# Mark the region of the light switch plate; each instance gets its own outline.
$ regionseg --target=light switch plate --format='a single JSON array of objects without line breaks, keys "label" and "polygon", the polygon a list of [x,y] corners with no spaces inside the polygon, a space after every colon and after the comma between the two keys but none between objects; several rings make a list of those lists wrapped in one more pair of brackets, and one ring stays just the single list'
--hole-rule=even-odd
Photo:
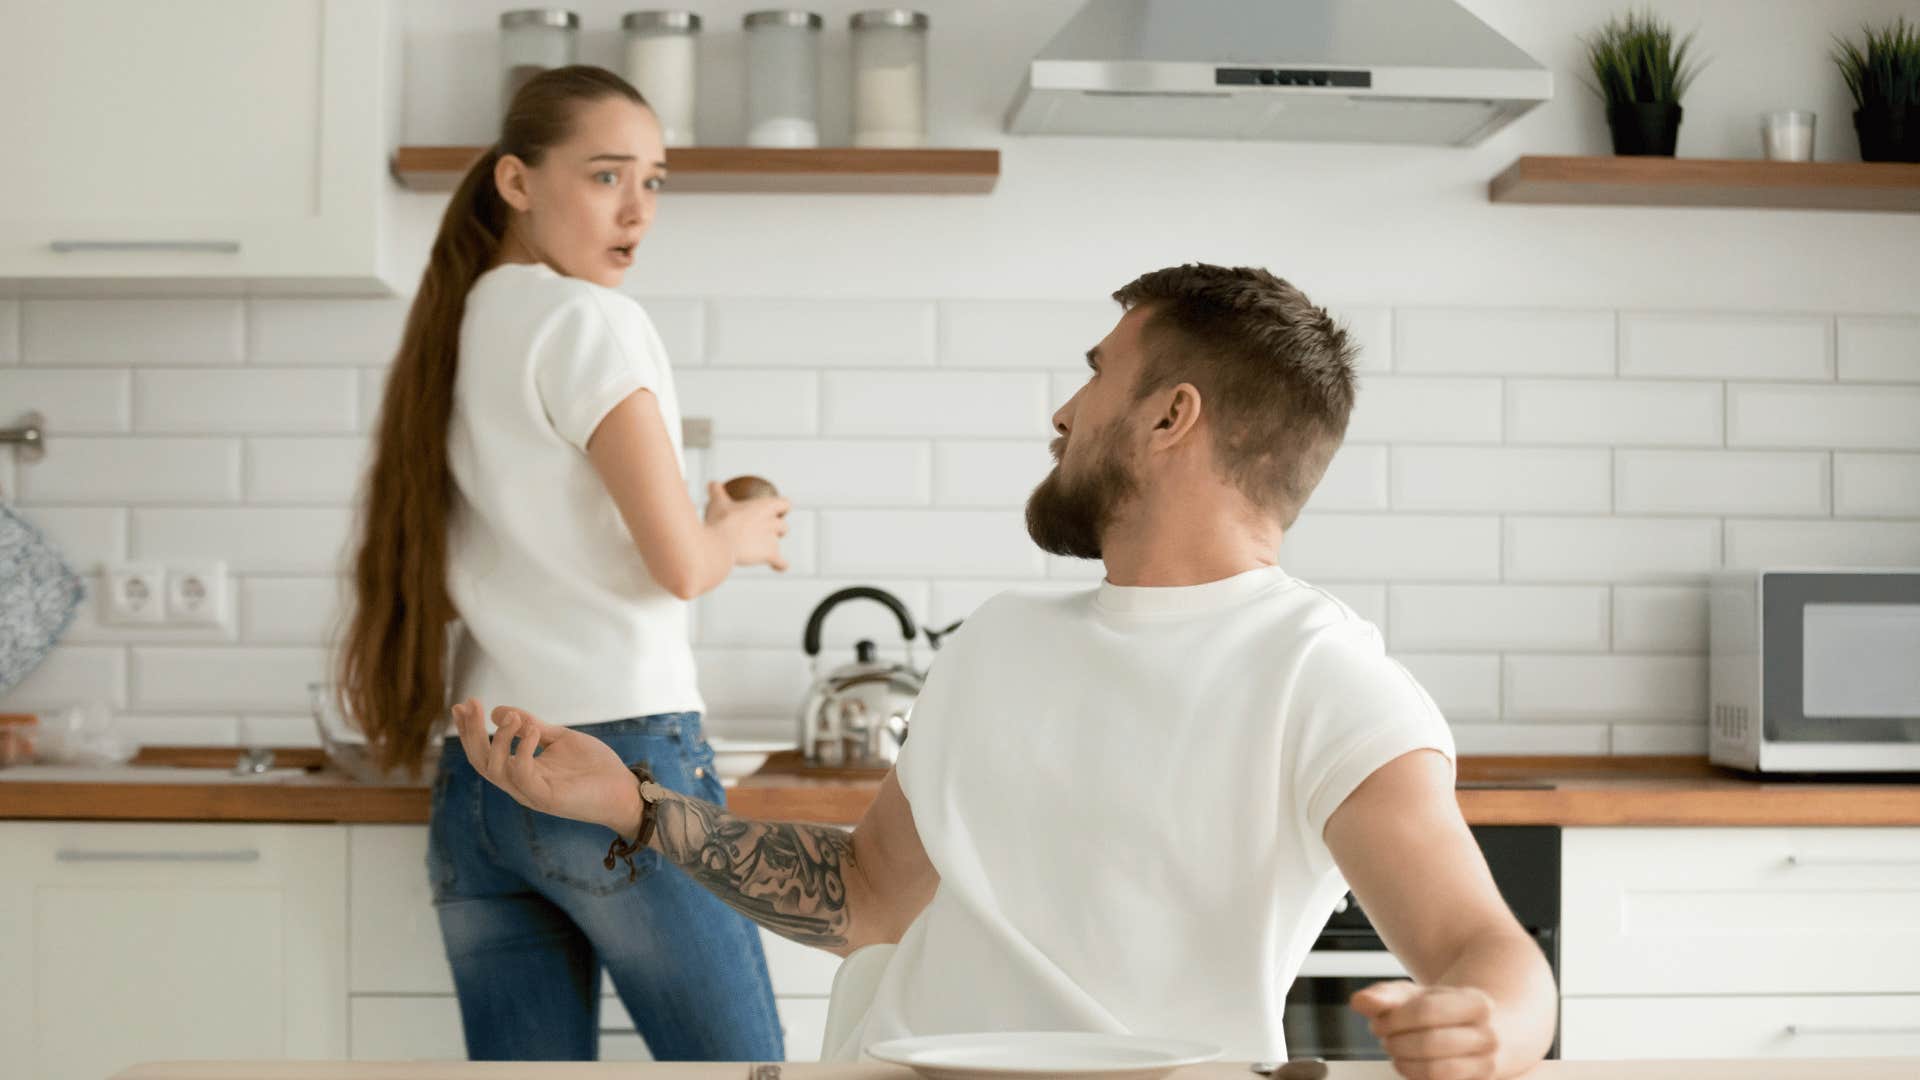
[{"label": "light switch plate", "polygon": [[224,562],[181,564],[169,567],[166,578],[166,615],[169,622],[179,625],[219,626],[224,624],[227,607],[227,576]]},{"label": "light switch plate", "polygon": [[103,604],[102,621],[109,624],[150,625],[163,623],[166,618],[164,592],[166,568],[156,564],[117,564],[107,567]]}]

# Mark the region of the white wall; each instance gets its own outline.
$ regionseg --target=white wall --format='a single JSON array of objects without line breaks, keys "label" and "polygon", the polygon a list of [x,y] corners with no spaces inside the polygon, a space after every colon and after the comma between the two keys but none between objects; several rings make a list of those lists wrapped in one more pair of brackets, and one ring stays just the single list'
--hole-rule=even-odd
[{"label": "white wall", "polygon": [[[998,128],[1022,63],[1072,11],[1077,0],[931,5],[936,142],[1002,148],[1000,188],[987,197],[672,196],[631,278],[672,347],[691,413],[717,419],[717,447],[694,461],[697,477],[763,470],[800,498],[789,578],[747,574],[701,605],[697,633],[717,731],[782,733],[806,679],[796,643],[809,605],[839,583],[879,581],[935,620],[952,620],[1007,583],[1085,580],[1086,568],[1043,558],[1025,542],[1017,508],[1045,468],[1046,414],[1076,386],[1078,354],[1111,324],[1110,291],[1145,269],[1192,259],[1265,264],[1344,316],[1366,344],[1366,384],[1347,448],[1281,556],[1291,571],[1331,586],[1372,618],[1449,713],[1468,752],[1697,751],[1703,744],[1703,577],[1715,568],[1773,563],[1920,563],[1920,215],[1494,206],[1484,185],[1521,153],[1604,153],[1601,112],[1580,80],[1577,37],[1614,10],[1605,3],[1469,0],[1472,9],[1557,72],[1557,98],[1474,150],[1008,138]],[[239,574],[237,626],[228,634],[109,631],[90,618],[2,708],[107,699],[153,742],[304,739],[302,684],[322,670],[336,554],[349,531],[354,475],[402,310],[400,301],[0,301],[0,402],[47,411],[56,440],[45,463],[0,470],[0,480],[77,560],[225,558]],[[1661,3],[1713,61],[1687,101],[1683,155],[1755,157],[1759,112],[1796,106],[1820,113],[1818,157],[1857,157],[1829,37],[1912,8],[1910,2]],[[495,89],[493,5],[407,0],[407,143],[485,142]],[[739,4],[699,4],[708,24],[702,129],[708,143],[738,141]],[[445,197],[408,193],[395,253],[419,266]],[[820,8],[829,18],[829,136],[845,134],[844,5]],[[582,59],[617,64],[619,3],[575,3],[588,27]],[[885,625],[851,609],[834,623],[840,641]]]}]

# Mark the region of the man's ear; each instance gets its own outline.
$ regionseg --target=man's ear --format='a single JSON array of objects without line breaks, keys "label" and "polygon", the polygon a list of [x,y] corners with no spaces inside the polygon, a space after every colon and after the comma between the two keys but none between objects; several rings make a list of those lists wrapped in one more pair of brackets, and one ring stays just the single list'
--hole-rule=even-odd
[{"label": "man's ear", "polygon": [[1198,389],[1189,383],[1182,383],[1172,389],[1165,406],[1153,424],[1152,441],[1158,447],[1170,447],[1183,441],[1198,424],[1202,410],[1202,401]]},{"label": "man's ear", "polygon": [[494,165],[494,184],[502,199],[514,210],[524,212],[530,208],[531,200],[527,187],[527,168],[523,160],[514,155],[508,154],[500,157]]}]

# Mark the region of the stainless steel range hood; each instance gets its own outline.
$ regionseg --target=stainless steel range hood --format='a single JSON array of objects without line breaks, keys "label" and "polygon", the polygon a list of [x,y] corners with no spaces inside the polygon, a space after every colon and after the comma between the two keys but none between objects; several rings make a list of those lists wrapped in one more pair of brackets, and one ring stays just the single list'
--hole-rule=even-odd
[{"label": "stainless steel range hood", "polygon": [[1552,96],[1552,73],[1453,0],[1089,0],[1032,62],[1006,119],[1013,133],[1472,145]]}]

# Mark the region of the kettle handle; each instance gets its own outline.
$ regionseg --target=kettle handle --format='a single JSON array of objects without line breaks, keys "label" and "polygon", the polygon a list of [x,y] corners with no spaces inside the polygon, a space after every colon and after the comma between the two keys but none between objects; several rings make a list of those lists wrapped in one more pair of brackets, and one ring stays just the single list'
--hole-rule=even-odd
[{"label": "kettle handle", "polygon": [[828,596],[816,607],[806,626],[803,639],[803,650],[808,657],[817,657],[819,653],[821,633],[826,617],[833,608],[846,601],[856,599],[870,599],[886,605],[899,620],[903,637],[910,647],[918,633],[914,619],[901,601],[886,591],[872,587],[861,586],[843,589]]}]

